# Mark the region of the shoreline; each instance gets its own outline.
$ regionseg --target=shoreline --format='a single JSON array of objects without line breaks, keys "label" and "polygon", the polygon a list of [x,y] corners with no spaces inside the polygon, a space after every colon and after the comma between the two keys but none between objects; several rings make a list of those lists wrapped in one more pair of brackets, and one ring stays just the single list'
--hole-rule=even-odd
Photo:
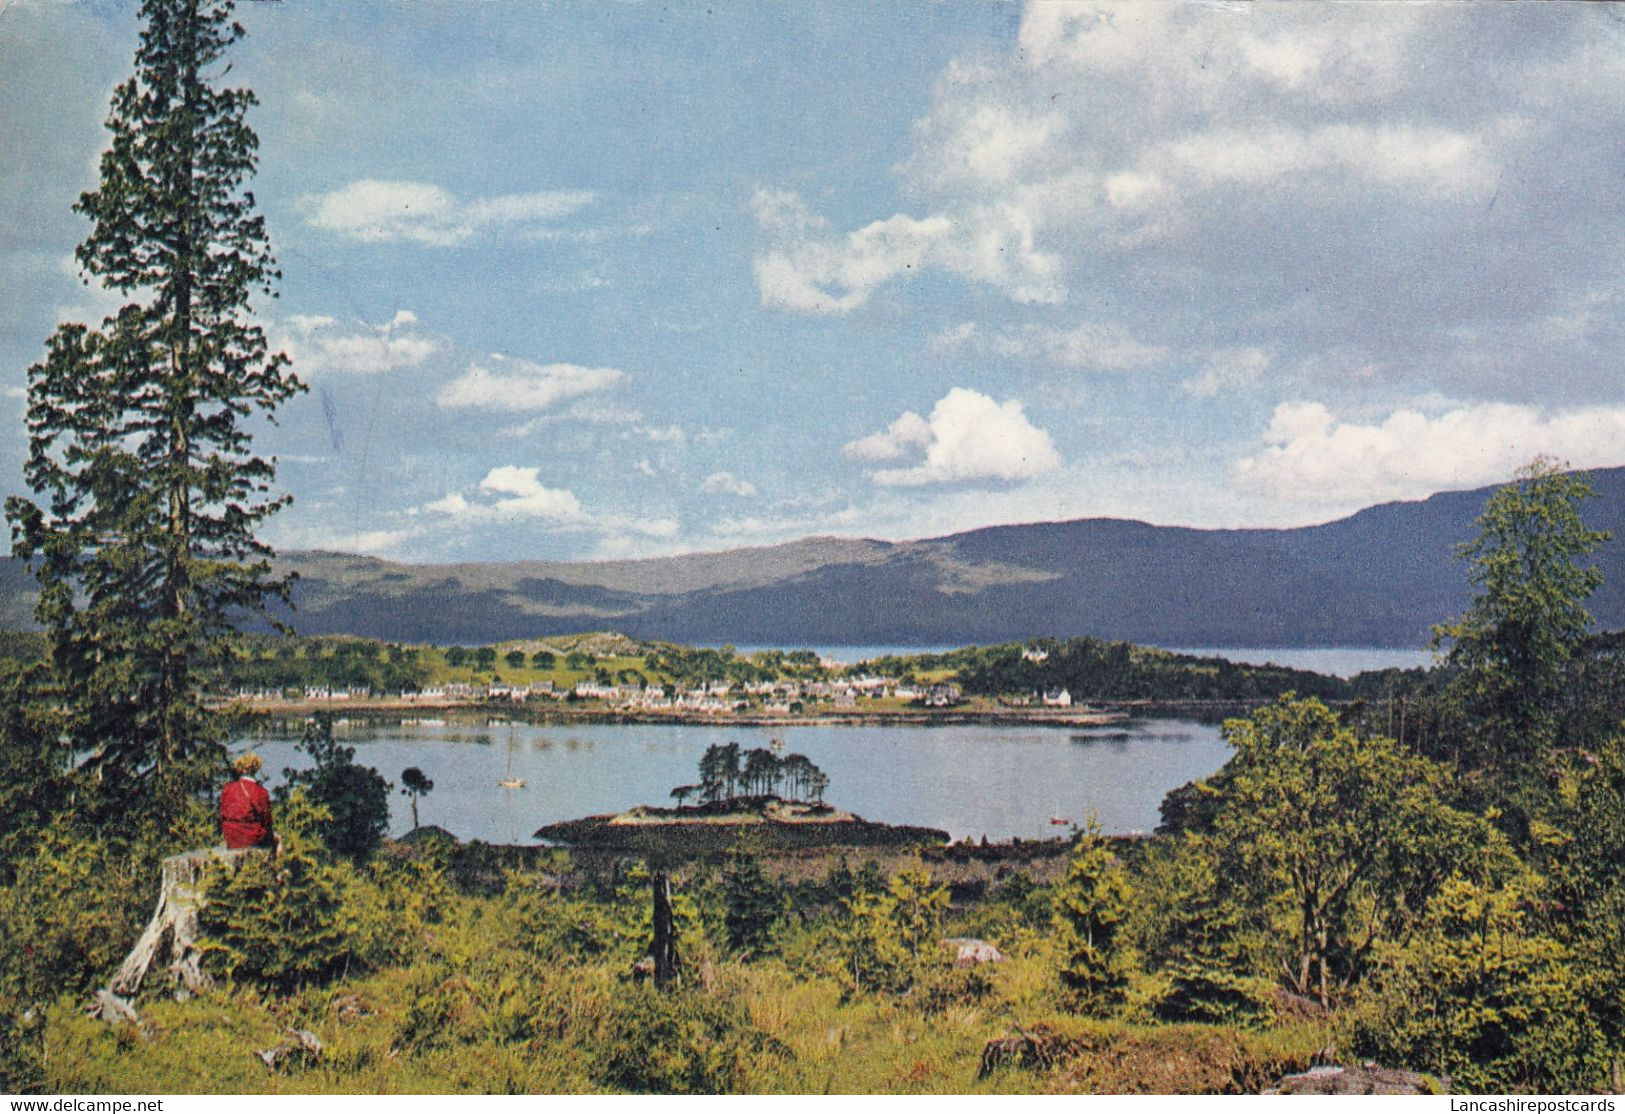
[{"label": "shoreline", "polygon": [[317,701],[233,701],[216,705],[214,710],[243,719],[307,718],[325,713],[338,718],[379,719],[417,719],[426,716],[480,716],[543,723],[791,728],[802,726],[928,726],[979,725],[1101,727],[1149,716],[1207,718],[1243,714],[1269,701],[1263,699],[1250,701],[1096,701],[1077,709],[1001,708],[959,708],[910,710],[822,709],[804,714],[704,713],[503,702],[374,700],[333,702]]}]

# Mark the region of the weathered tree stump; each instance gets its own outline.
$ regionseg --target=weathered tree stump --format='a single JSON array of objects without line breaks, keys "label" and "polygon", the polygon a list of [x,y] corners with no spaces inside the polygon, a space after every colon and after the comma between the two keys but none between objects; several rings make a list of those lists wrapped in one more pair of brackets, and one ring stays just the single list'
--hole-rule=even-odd
[{"label": "weathered tree stump", "polygon": [[308,1030],[302,1029],[286,1028],[285,1032],[293,1038],[269,1049],[259,1050],[254,1053],[267,1067],[275,1070],[290,1057],[307,1062],[312,1062],[320,1060],[324,1050],[323,1044],[315,1034]]},{"label": "weathered tree stump", "polygon": [[679,963],[674,928],[669,875],[663,871],[656,871],[650,876],[653,902],[652,916],[653,938],[652,953],[654,986],[665,991],[679,979]]},{"label": "weathered tree stump", "polygon": [[1041,1025],[1030,1031],[1018,1029],[1017,1035],[991,1039],[985,1044],[976,1078],[982,1079],[1001,1067],[1010,1067],[1042,1071],[1047,1070],[1064,1061],[1075,1058],[1086,1050],[1086,1046],[1080,1041],[1062,1036]]},{"label": "weathered tree stump", "polygon": [[264,849],[227,850],[221,847],[191,851],[164,859],[161,866],[161,889],[154,913],[137,942],[113,978],[108,989],[100,992],[88,1012],[107,1021],[128,1020],[133,1014],[127,1000],[137,994],[156,963],[167,969],[181,996],[199,993],[211,987],[212,979],[200,968],[201,952],[198,946],[198,914],[204,903],[203,888],[206,872],[213,863],[233,865],[246,857],[270,854]]}]

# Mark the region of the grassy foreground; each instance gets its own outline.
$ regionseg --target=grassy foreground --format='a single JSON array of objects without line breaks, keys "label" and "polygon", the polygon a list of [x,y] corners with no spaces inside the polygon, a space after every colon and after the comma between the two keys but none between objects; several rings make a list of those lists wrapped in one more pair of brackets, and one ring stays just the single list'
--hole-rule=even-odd
[{"label": "grassy foreground", "polygon": [[[857,992],[826,970],[825,940],[818,931],[790,929],[775,956],[727,957],[703,934],[707,911],[692,906],[685,941],[686,986],[664,995],[633,979],[615,926],[578,919],[636,915],[629,902],[572,903],[529,887],[538,879],[513,875],[508,894],[450,897],[414,941],[415,958],[283,996],[234,987],[183,1003],[158,999],[140,1005],[143,1023],[112,1026],[81,1016],[77,1001],[61,1000],[47,1017],[43,1091],[88,1093],[579,1093],[616,1091],[790,1093],[1230,1093],[1254,1091],[1307,1064],[1332,1039],[1325,1022],[1301,1021],[1248,1030],[1199,1025],[1145,1025],[1085,1020],[1062,1009],[1053,956],[1043,934],[1031,928],[1004,934],[1009,960],[965,972],[933,956],[908,992]],[[1003,1067],[979,1077],[983,1046],[1018,1029],[1076,1042],[1073,1053],[1047,1068]],[[289,1028],[312,1031],[324,1045],[320,1058],[296,1053],[271,1069],[255,1054],[289,1040]],[[1004,913],[992,905],[950,918],[945,931],[982,930]],[[596,959],[563,954],[568,939],[581,951],[605,948]]]}]

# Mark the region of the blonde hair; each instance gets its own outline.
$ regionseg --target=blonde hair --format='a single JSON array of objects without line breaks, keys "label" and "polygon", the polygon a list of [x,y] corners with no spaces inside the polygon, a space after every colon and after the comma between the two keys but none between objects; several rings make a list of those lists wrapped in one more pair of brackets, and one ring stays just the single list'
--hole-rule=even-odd
[{"label": "blonde hair", "polygon": [[233,761],[233,768],[239,776],[251,776],[262,769],[262,762],[257,754],[251,752],[241,755]]}]

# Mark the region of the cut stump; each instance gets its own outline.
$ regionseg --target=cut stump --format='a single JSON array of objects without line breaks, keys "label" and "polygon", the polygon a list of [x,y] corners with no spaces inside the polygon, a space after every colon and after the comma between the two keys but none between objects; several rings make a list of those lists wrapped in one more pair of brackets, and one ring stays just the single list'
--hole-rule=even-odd
[{"label": "cut stump", "polygon": [[246,857],[270,854],[264,849],[229,850],[222,848],[204,848],[165,858],[161,865],[161,889],[153,915],[128,957],[123,962],[106,990],[100,991],[89,1012],[107,1021],[128,1020],[134,1015],[127,1001],[138,993],[156,963],[168,971],[180,998],[201,992],[212,986],[212,979],[200,968],[201,952],[198,946],[198,914],[204,903],[202,894],[205,877],[211,864],[234,865]]}]

